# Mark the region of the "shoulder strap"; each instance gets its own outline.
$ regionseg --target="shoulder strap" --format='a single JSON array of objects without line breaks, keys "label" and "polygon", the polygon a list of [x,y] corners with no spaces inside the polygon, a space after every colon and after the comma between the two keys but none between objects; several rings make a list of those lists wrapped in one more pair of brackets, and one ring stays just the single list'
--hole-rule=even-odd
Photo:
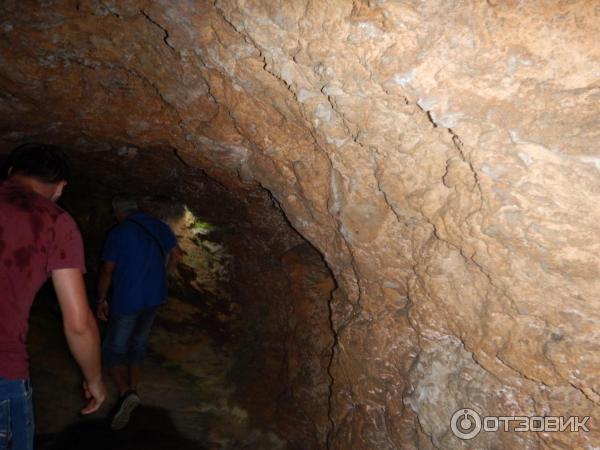
[{"label": "shoulder strap", "polygon": [[128,218],[127,221],[131,222],[137,225],[147,233],[156,243],[157,244],[164,259],[166,258],[166,253],[159,239],[144,225],[136,220],[132,218]]}]

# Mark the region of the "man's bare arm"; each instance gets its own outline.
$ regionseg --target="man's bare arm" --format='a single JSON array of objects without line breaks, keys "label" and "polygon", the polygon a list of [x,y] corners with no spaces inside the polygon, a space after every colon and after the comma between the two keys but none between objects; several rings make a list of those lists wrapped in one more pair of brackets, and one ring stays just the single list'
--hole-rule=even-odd
[{"label": "man's bare arm", "polygon": [[106,300],[108,295],[109,289],[112,282],[112,277],[113,273],[116,263],[111,261],[103,261],[100,270],[98,285],[98,300]]},{"label": "man's bare arm", "polygon": [[183,255],[183,252],[181,248],[177,245],[169,252],[169,253],[167,257],[167,266],[166,264],[167,273],[171,273],[175,269],[177,265],[180,261]]},{"label": "man's bare arm", "polygon": [[108,317],[109,311],[107,300],[109,290],[112,282],[112,278],[116,263],[111,261],[103,261],[100,270],[97,293],[98,302],[96,312],[97,317],[101,320],[106,321]]},{"label": "man's bare arm", "polygon": [[97,410],[103,402],[106,394],[106,390],[102,380],[100,353],[100,342],[98,330],[94,317],[89,307],[82,274],[79,269],[60,269],[52,272],[52,279],[58,299],[62,314],[64,332],[71,352],[82,371],[85,379],[84,389],[88,404],[80,411],[84,414],[88,414]]}]

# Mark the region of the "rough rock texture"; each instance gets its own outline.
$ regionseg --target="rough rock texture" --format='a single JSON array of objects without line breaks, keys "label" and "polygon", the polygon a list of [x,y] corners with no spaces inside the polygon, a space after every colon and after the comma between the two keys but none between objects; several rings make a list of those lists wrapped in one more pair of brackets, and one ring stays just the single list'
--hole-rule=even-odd
[{"label": "rough rock texture", "polygon": [[[330,304],[335,341],[328,373],[332,378],[327,443],[331,449],[456,448],[593,448],[600,439],[600,401],[597,344],[599,307],[600,158],[595,145],[600,133],[597,117],[600,94],[600,8],[594,1],[372,0],[334,0],[98,1],[4,1],[1,5],[0,74],[3,149],[25,140],[46,139],[89,148],[95,143],[175,148],[180,158],[240,193],[259,184],[270,191],[294,227],[322,253],[338,284]],[[470,407],[485,415],[590,415],[590,433],[484,433],[471,441],[460,441],[450,433],[450,416],[460,407]]]}]

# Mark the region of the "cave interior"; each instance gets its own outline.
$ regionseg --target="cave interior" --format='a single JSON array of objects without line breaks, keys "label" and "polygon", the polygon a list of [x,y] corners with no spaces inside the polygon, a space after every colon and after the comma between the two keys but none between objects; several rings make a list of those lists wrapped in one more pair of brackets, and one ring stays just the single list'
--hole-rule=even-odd
[{"label": "cave interior", "polygon": [[[596,343],[600,318],[600,157],[597,146],[600,136],[600,6],[594,1],[490,0],[1,0],[0,5],[0,157],[27,141],[61,145],[69,155],[73,176],[60,203],[76,220],[85,238],[89,301],[93,307],[102,242],[113,223],[110,200],[118,192],[156,200],[149,208],[173,227],[185,255],[170,279],[170,298],[160,313],[151,336],[146,375],[140,391],[145,401],[124,433],[106,432],[106,419],[115,400],[115,392],[96,416],[79,418],[81,376],[68,354],[51,286],[43,288],[33,308],[29,338],[38,444],[45,449],[122,448],[395,450],[478,449],[595,449],[600,438],[600,366]],[[455,424],[465,410],[478,419],[505,417],[588,417],[590,431],[480,430],[468,439]]]}]

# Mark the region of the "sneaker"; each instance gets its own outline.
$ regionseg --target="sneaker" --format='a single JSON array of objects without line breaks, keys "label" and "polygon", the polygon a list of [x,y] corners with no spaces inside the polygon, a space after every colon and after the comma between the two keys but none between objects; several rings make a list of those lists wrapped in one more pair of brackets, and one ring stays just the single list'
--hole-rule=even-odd
[{"label": "sneaker", "polygon": [[114,415],[110,426],[111,430],[120,430],[124,428],[129,422],[131,413],[140,405],[140,398],[134,390],[126,392],[120,400],[118,406]]}]

